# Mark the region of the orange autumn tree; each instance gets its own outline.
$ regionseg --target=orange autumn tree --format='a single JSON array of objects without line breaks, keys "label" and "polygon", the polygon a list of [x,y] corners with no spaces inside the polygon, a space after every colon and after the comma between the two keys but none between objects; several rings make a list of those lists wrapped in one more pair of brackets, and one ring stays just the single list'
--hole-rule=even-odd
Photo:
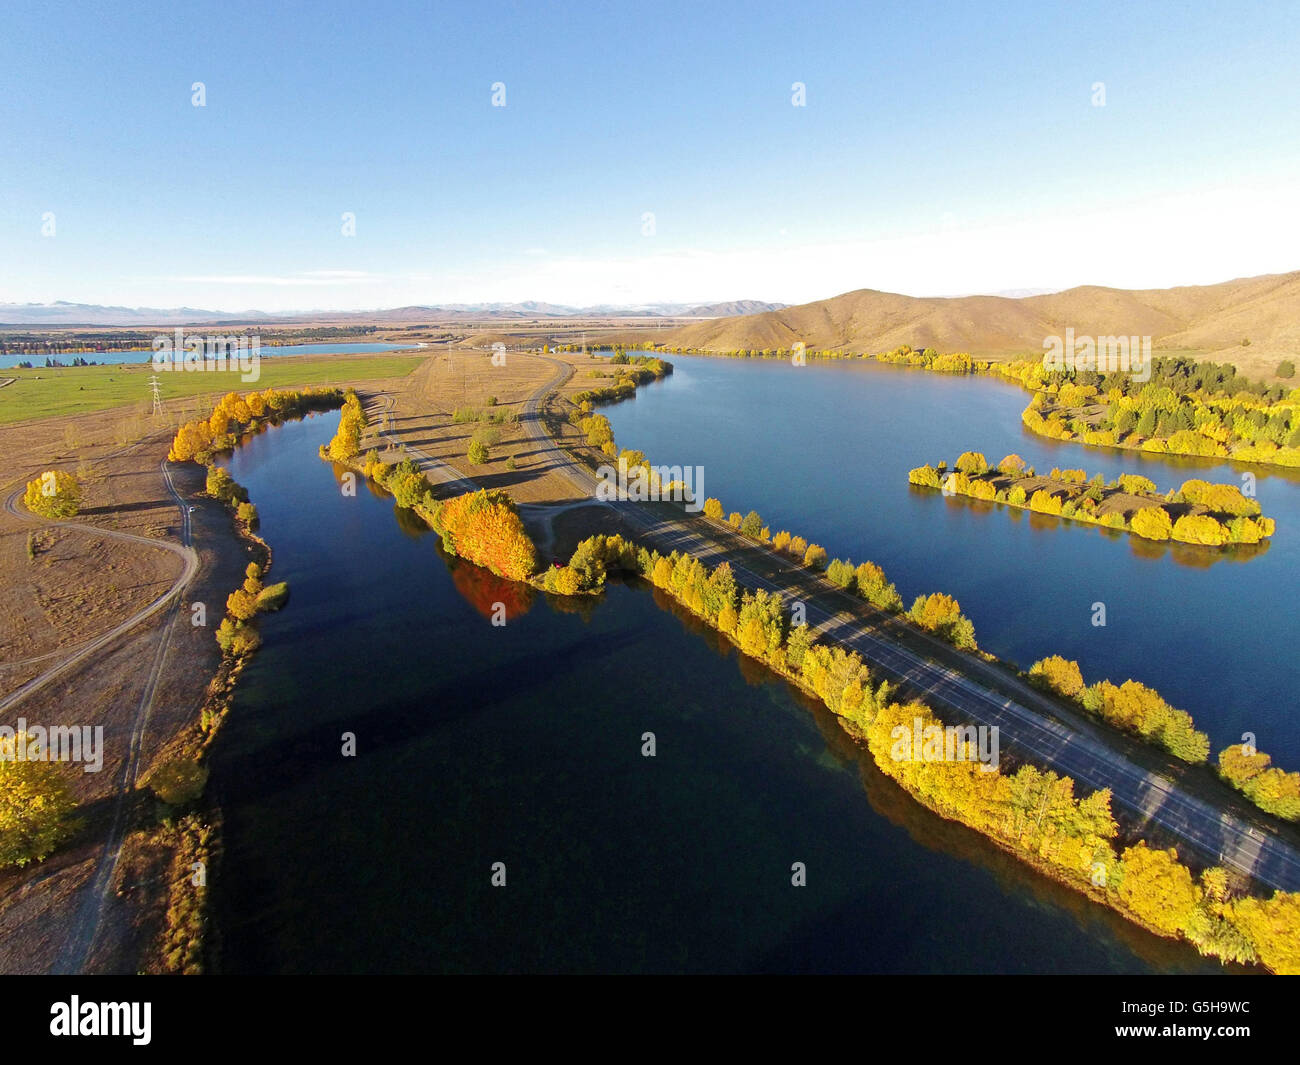
[{"label": "orange autumn tree", "polygon": [[442,535],[444,548],[451,553],[513,580],[526,580],[537,566],[536,551],[510,498],[504,492],[481,490],[451,499],[440,506],[435,516],[435,526]]}]

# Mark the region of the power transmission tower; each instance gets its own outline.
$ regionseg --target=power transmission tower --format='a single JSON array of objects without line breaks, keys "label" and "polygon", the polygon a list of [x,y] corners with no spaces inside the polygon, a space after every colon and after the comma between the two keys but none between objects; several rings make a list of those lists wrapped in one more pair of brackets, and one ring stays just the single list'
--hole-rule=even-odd
[{"label": "power transmission tower", "polygon": [[149,382],[153,402],[152,409],[152,414],[156,416],[164,414],[160,386],[160,382],[156,375],[152,375]]}]

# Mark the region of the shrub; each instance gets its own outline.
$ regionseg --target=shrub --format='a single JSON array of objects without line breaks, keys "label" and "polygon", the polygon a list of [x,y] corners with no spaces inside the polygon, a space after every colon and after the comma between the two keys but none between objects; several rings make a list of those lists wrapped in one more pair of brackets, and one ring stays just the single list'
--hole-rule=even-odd
[{"label": "shrub", "polygon": [[266,612],[279,610],[287,603],[289,595],[289,587],[288,582],[279,582],[272,585],[266,586],[256,597],[255,604],[257,612]]},{"label": "shrub", "polygon": [[209,775],[208,769],[193,758],[179,757],[164,763],[148,777],[147,785],[161,801],[171,806],[182,806],[190,804],[202,794]]}]

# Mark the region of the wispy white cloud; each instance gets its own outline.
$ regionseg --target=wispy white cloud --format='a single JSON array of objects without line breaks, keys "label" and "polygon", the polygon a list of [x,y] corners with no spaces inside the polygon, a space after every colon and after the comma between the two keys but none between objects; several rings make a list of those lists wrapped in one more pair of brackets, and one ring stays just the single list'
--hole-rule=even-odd
[{"label": "wispy white cloud", "polygon": [[286,287],[302,287],[383,283],[386,279],[382,276],[353,271],[343,271],[337,272],[323,271],[294,275],[261,275],[239,274],[211,275],[186,275],[151,278],[147,280],[170,283],[214,285]]}]

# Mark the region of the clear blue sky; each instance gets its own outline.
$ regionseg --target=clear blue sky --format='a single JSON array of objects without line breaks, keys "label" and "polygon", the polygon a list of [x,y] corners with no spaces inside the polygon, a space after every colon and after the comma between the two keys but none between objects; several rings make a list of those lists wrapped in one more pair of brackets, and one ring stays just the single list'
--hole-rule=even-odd
[{"label": "clear blue sky", "polygon": [[[752,298],[797,302],[865,286],[932,295],[1086,283],[1157,286],[1300,268],[1296,189],[1300,188],[1300,4],[1146,3],[897,3],[451,3],[51,3],[5,0],[0,38],[0,300],[275,309],[534,299],[571,303]],[[791,106],[793,82],[805,82],[807,107]],[[206,107],[191,106],[192,82],[206,84]],[[506,107],[491,107],[492,83],[506,84]],[[356,236],[341,235],[341,213],[356,213]],[[1092,106],[1094,82],[1105,82],[1106,106]],[[55,236],[42,236],[44,213],[54,212]],[[643,235],[643,213],[654,213],[654,234]]]}]

